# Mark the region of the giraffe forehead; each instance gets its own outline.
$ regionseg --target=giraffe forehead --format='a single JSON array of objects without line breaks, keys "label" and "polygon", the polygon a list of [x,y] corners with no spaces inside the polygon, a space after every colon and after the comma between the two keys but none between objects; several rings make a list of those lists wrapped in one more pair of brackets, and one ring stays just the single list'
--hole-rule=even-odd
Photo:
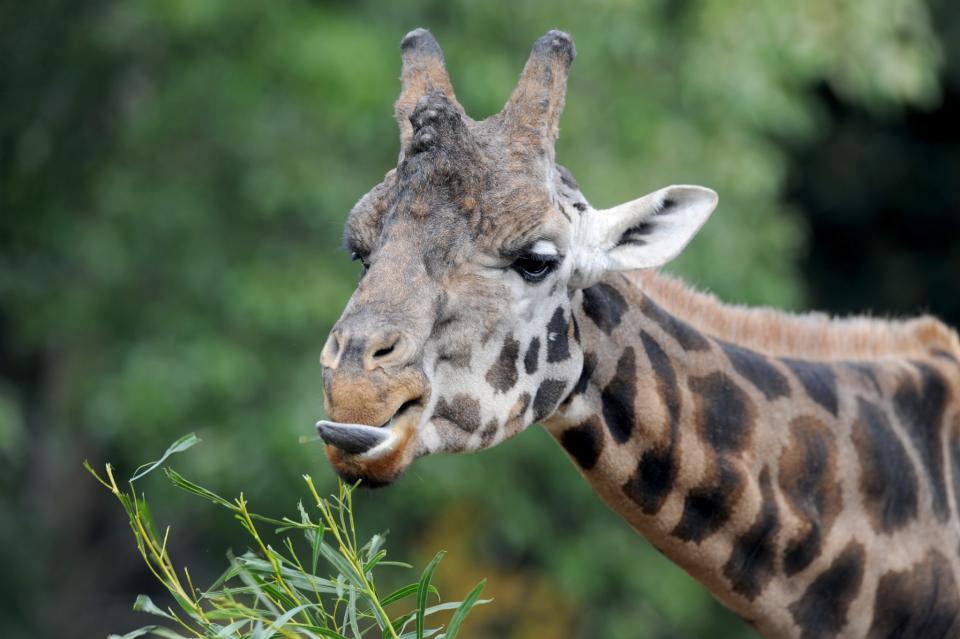
[{"label": "giraffe forehead", "polygon": [[550,194],[541,186],[521,184],[514,188],[470,194],[466,191],[457,191],[464,186],[458,183],[448,188],[436,187],[410,194],[406,200],[397,202],[381,219],[368,222],[365,226],[373,226],[374,245],[402,244],[406,255],[423,255],[424,259],[433,263],[433,270],[460,263],[478,251],[497,260],[527,250],[546,256],[561,255],[569,237],[569,222],[557,209]]}]

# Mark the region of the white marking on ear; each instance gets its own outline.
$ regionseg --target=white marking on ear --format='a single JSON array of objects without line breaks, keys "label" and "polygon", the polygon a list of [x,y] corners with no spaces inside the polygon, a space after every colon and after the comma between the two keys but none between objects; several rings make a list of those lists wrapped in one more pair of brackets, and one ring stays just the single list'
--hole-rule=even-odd
[{"label": "white marking on ear", "polygon": [[717,205],[718,199],[716,192],[703,187],[686,185],[677,185],[664,188],[635,200],[601,211],[589,209],[580,216],[576,237],[576,264],[571,286],[578,288],[591,286],[607,272],[650,268],[660,266],[675,258],[704,224]]}]

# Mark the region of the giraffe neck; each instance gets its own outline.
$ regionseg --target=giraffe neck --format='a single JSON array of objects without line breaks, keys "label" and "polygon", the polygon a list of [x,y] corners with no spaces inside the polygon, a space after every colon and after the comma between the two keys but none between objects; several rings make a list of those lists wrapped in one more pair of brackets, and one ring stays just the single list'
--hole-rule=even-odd
[{"label": "giraffe neck", "polygon": [[727,606],[772,636],[881,636],[907,628],[926,636],[952,636],[960,631],[957,577],[960,573],[960,407],[960,366],[953,351],[913,347],[910,354],[813,360],[786,353],[771,355],[719,338],[676,317],[625,277],[614,276],[574,296],[573,309],[585,355],[583,375],[570,395],[546,424],[602,498],[643,536],[702,583]]}]

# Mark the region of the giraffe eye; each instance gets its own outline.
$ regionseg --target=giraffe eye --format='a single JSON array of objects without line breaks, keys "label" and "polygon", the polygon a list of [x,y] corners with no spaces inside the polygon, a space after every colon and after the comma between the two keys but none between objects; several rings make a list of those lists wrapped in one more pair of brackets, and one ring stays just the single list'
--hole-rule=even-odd
[{"label": "giraffe eye", "polygon": [[364,275],[369,268],[368,256],[365,255],[357,251],[351,251],[351,261],[361,261]]},{"label": "giraffe eye", "polygon": [[556,256],[549,256],[532,253],[528,253],[519,257],[511,264],[511,268],[519,274],[528,282],[535,283],[541,281],[555,269],[559,263],[559,261]]}]

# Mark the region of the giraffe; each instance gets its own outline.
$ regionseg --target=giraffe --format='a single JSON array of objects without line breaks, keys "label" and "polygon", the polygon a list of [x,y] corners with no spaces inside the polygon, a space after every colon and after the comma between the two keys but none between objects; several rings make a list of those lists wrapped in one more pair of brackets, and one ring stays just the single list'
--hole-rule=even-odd
[{"label": "giraffe", "polygon": [[696,186],[670,186],[604,211],[590,206],[572,175],[555,161],[554,147],[574,45],[567,33],[551,31],[536,41],[515,90],[499,114],[474,122],[456,100],[437,41],[422,28],[402,39],[401,93],[395,107],[402,146],[397,166],[350,211],[344,241],[364,273],[321,353],[327,419],[317,423],[330,462],[342,477],[376,487],[395,481],[416,458],[433,453],[474,451],[494,445],[541,421],[601,498],[631,526],[763,634],[780,637],[955,637],[960,633],[960,344],[953,330],[930,316],[901,321],[802,315],[730,306],[655,269],[677,255],[707,220],[719,201],[712,190]]}]

